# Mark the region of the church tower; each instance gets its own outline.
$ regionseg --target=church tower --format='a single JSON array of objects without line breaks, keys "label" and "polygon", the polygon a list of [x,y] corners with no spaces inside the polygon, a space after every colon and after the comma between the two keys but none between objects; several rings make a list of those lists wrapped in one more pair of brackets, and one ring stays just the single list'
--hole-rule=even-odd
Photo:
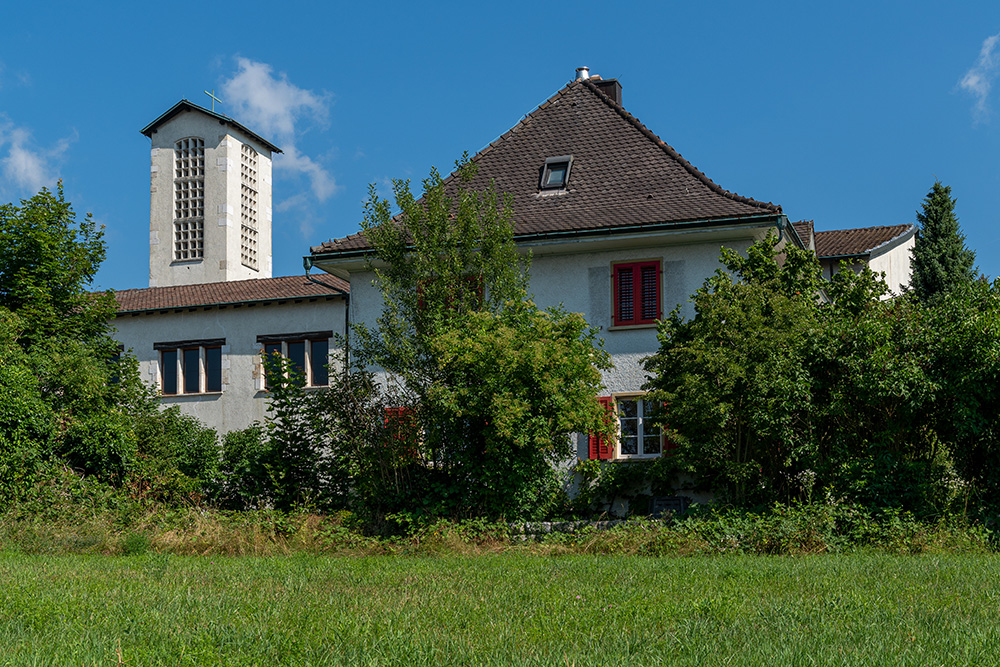
[{"label": "church tower", "polygon": [[151,177],[149,287],[156,287],[208,283],[272,277],[271,233],[272,215],[271,182],[271,159],[280,149],[232,119],[183,99],[141,131],[151,140]]}]

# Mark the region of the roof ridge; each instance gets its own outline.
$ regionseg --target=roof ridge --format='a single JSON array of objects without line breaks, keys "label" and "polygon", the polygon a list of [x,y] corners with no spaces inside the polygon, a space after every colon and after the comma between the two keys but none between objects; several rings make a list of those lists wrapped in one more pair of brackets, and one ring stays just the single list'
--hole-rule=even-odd
[{"label": "roof ridge", "polygon": [[604,102],[683,167],[687,171],[698,179],[712,191],[738,202],[764,209],[769,209],[778,213],[782,212],[781,206],[768,202],[764,202],[740,195],[725,189],[713,181],[681,155],[678,151],[661,139],[621,105],[613,100],[588,79],[584,79],[580,81]]},{"label": "roof ridge", "polygon": [[[273,276],[269,278],[249,278],[238,280],[233,280],[173,285],[164,285],[135,288],[129,288],[118,290],[112,290],[116,295],[126,292],[135,292],[161,290],[201,289],[212,288],[232,289],[247,283],[257,283],[274,282],[299,278],[312,282],[304,273],[286,276]],[[332,278],[337,281],[344,283],[344,287],[334,286],[326,286],[335,289],[349,289],[349,284],[336,276],[323,275],[323,279]]]},{"label": "roof ridge", "polygon": [[151,138],[153,133],[158,127],[178,114],[185,107],[197,111],[221,121],[234,126],[252,138],[260,142],[273,153],[284,153],[281,149],[273,143],[233,118],[216,111],[208,109],[185,98],[183,98],[140,130],[141,134]]},{"label": "roof ridge", "polygon": [[878,225],[856,228],[851,228],[827,230],[814,230],[815,234],[839,233],[868,230],[882,229],[886,229],[900,227],[904,228],[915,227],[914,223],[900,223],[895,225]]}]

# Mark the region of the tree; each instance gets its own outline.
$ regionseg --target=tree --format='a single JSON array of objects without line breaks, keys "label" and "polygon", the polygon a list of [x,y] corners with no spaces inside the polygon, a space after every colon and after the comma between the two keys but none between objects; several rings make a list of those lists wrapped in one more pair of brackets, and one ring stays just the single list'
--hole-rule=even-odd
[{"label": "tree", "polygon": [[[923,513],[941,512],[956,498],[954,443],[941,438],[947,408],[940,398],[946,385],[936,373],[944,346],[936,346],[936,329],[928,324],[927,309],[913,299],[882,300],[886,287],[870,270],[839,272],[826,288],[834,303],[825,303],[817,297],[822,278],[814,254],[786,246],[784,263],[777,262],[774,236],[752,246],[745,257],[724,248],[721,260],[726,269],[717,271],[693,297],[695,317],[685,321],[676,309],[659,327],[660,350],[646,361],[651,398],[667,404],[664,423],[678,447],[675,466],[726,500],[747,506],[809,498],[815,490],[870,505],[902,506]],[[964,419],[981,432],[987,427]]]},{"label": "tree", "polygon": [[514,242],[510,202],[491,186],[479,193],[468,188],[476,167],[466,160],[447,181],[434,170],[423,182],[423,197],[418,200],[411,194],[408,181],[393,181],[397,215],[392,214],[390,203],[371,189],[363,229],[375,252],[370,265],[384,301],[384,310],[373,327],[356,324],[359,360],[383,369],[411,395],[421,429],[419,444],[425,464],[423,506],[428,513],[520,517],[544,515],[560,495],[555,463],[569,459],[571,432],[608,430],[597,400],[602,369],[610,363],[594,331],[581,317],[558,308],[542,310],[530,301],[527,290],[530,256],[520,256]]},{"label": "tree", "polygon": [[971,283],[976,274],[974,252],[965,246],[965,236],[960,232],[958,220],[954,212],[956,200],[951,198],[951,188],[937,180],[924,200],[922,211],[917,212],[918,229],[912,254],[913,271],[910,288],[920,301],[929,303],[942,294],[950,293],[960,285]]},{"label": "tree", "polygon": [[168,470],[168,476],[188,478],[192,489],[206,482],[213,468],[215,433],[207,433],[199,424],[174,412],[159,413],[159,401],[141,383],[134,358],[122,356],[109,331],[116,307],[112,292],[91,292],[91,284],[106,253],[102,232],[88,215],[79,220],[59,185],[54,193],[44,189],[29,199],[0,206],[0,494],[12,498],[35,482],[33,475],[50,459],[85,474],[122,485],[131,474],[144,475],[137,467],[142,458],[147,472]]},{"label": "tree", "polygon": [[96,226],[89,214],[79,221],[70,203],[65,201],[61,181],[54,193],[45,189],[19,205],[5,204],[0,209],[0,305],[19,315],[29,325],[21,332],[20,339],[25,348],[47,341],[74,339],[91,346],[97,345],[105,347],[112,344],[107,336],[108,324],[116,309],[111,292],[94,294],[88,290],[106,253],[102,230]]},{"label": "tree", "polygon": [[811,369],[820,325],[816,301],[820,276],[815,254],[786,245],[784,263],[775,262],[777,239],[772,235],[751,247],[746,257],[724,247],[720,260],[726,269],[717,270],[693,296],[696,317],[685,321],[677,307],[658,327],[659,351],[644,362],[651,375],[648,398],[668,406],[666,418],[679,449],[680,467],[695,475],[696,481],[738,503],[751,503],[762,498],[787,498],[794,479],[793,471],[808,468],[815,451],[811,428],[813,411]]}]

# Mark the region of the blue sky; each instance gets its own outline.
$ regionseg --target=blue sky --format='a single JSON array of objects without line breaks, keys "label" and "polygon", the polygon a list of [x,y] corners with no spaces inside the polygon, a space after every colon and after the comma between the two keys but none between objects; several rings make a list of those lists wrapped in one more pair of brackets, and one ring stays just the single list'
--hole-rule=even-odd
[{"label": "blue sky", "polygon": [[343,3],[257,2],[168,5],[161,3],[7,3],[0,42],[0,201],[15,201],[63,178],[67,199],[105,225],[109,252],[96,286],[117,289],[146,286],[148,276],[149,140],[138,131],[181,98],[209,106],[204,90],[215,90],[224,112],[283,147],[274,174],[274,275],[301,274],[301,259],[311,245],[357,231],[369,182],[385,188],[391,178],[421,179],[433,164],[446,171],[463,151],[477,152],[568,82],[577,66],[621,80],[625,107],[721,186],[749,197],[780,203],[791,220],[814,219],[818,230],[909,223],[936,177],[952,187],[960,222],[984,274],[1000,276],[1000,2],[987,2],[769,2],[762,8],[746,2],[552,3]]}]

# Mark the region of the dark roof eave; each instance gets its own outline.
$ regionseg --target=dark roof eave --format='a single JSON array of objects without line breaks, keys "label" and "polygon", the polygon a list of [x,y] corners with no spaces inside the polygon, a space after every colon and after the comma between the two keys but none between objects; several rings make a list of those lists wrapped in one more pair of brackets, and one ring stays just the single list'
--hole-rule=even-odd
[{"label": "dark roof eave", "polygon": [[196,110],[238,129],[259,142],[274,153],[284,153],[280,148],[233,119],[195,104],[186,99],[183,99],[158,117],[141,130],[142,134],[150,138],[159,126],[171,119],[185,109]]},{"label": "dark roof eave", "polygon": [[[779,212],[758,215],[697,220],[605,227],[600,228],[514,234],[515,243],[546,239],[571,238],[585,238],[599,236],[611,236],[638,231],[653,232],[674,229],[695,229],[716,226],[729,222],[775,222],[784,216]],[[350,259],[370,256],[373,252],[373,248],[363,248],[355,250],[314,253],[307,257],[314,263],[328,259]]]},{"label": "dark roof eave", "polygon": [[836,260],[861,259],[870,258],[870,252],[863,252],[861,253],[833,255],[817,255],[818,260],[822,261],[825,260]]},{"label": "dark roof eave", "polygon": [[247,305],[254,305],[264,303],[282,303],[302,299],[323,299],[328,300],[338,298],[344,298],[344,292],[339,293],[295,295],[267,298],[209,303],[162,306],[159,307],[116,311],[115,317],[177,310],[205,309]]}]

